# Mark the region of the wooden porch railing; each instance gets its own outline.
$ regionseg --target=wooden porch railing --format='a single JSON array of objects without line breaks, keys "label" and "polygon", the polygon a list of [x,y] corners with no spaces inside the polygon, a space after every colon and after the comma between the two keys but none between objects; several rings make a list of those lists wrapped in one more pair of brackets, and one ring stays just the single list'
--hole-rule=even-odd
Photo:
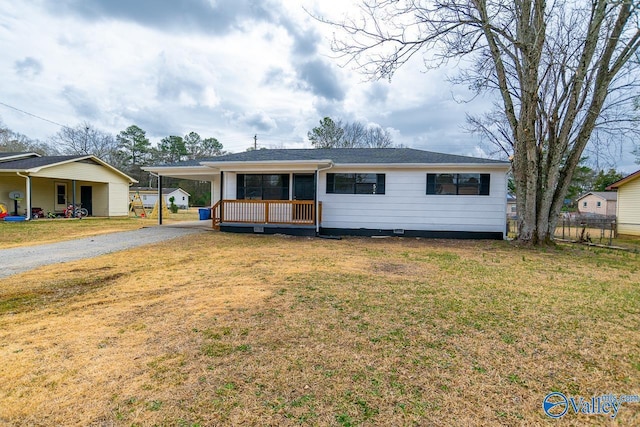
[{"label": "wooden porch railing", "polygon": [[268,224],[311,225],[315,225],[316,216],[315,207],[315,201],[311,200],[296,200],[292,201],[286,200],[220,200],[212,206],[212,225],[214,229],[219,229],[219,225],[224,222],[233,223]]}]

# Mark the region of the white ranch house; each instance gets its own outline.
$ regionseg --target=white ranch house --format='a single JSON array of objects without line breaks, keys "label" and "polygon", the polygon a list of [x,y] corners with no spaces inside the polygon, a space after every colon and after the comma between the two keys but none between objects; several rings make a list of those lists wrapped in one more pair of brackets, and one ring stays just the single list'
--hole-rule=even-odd
[{"label": "white ranch house", "polygon": [[203,160],[143,168],[160,176],[211,182],[212,226],[223,231],[315,235],[397,235],[412,236],[504,239],[506,230],[507,173],[510,162],[445,154],[405,148],[357,148],[353,149],[289,149],[259,150],[221,156]]}]

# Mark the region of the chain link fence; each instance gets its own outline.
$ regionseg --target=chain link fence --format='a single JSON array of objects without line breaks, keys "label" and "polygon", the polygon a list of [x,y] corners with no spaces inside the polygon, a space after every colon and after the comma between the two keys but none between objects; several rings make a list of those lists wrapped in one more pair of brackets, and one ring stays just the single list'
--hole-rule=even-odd
[{"label": "chain link fence", "polygon": [[[559,217],[554,236],[554,238],[570,241],[595,243],[611,246],[616,236],[616,216],[588,215],[573,214],[567,213]],[[516,238],[518,234],[518,219],[513,217],[507,218],[507,238]]]}]

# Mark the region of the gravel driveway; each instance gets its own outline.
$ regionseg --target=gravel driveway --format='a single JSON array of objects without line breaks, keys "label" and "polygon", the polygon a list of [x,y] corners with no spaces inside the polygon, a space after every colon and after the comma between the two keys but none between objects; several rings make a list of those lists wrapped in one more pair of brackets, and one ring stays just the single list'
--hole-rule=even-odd
[{"label": "gravel driveway", "polygon": [[195,228],[180,226],[157,226],[137,230],[105,234],[62,242],[24,247],[0,249],[0,278],[30,270],[41,266],[89,258],[105,254],[163,241],[191,234],[206,232],[203,228]]}]

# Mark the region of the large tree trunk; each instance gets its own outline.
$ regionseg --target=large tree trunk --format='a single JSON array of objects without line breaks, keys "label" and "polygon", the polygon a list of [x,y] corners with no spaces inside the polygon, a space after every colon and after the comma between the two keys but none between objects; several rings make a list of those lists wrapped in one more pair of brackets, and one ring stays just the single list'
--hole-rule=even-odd
[{"label": "large tree trunk", "polygon": [[[519,239],[530,244],[545,244],[551,242],[570,181],[596,125],[612,131],[623,122],[638,121],[633,115],[633,91],[640,87],[636,74],[639,68],[636,54],[640,46],[640,4],[634,0],[551,1],[544,0],[419,0],[404,2],[389,0],[363,1],[363,19],[349,19],[334,25],[345,30],[354,43],[335,40],[334,48],[348,63],[352,62],[375,79],[390,78],[396,70],[421,50],[429,52],[424,58],[427,66],[438,66],[450,59],[470,58],[471,68],[462,72],[458,80],[479,91],[492,90],[499,94],[501,102],[497,114],[486,115],[497,127],[483,126],[480,131],[491,135],[489,139],[503,152],[512,157],[519,219]],[[613,113],[597,123],[604,110]]]}]

